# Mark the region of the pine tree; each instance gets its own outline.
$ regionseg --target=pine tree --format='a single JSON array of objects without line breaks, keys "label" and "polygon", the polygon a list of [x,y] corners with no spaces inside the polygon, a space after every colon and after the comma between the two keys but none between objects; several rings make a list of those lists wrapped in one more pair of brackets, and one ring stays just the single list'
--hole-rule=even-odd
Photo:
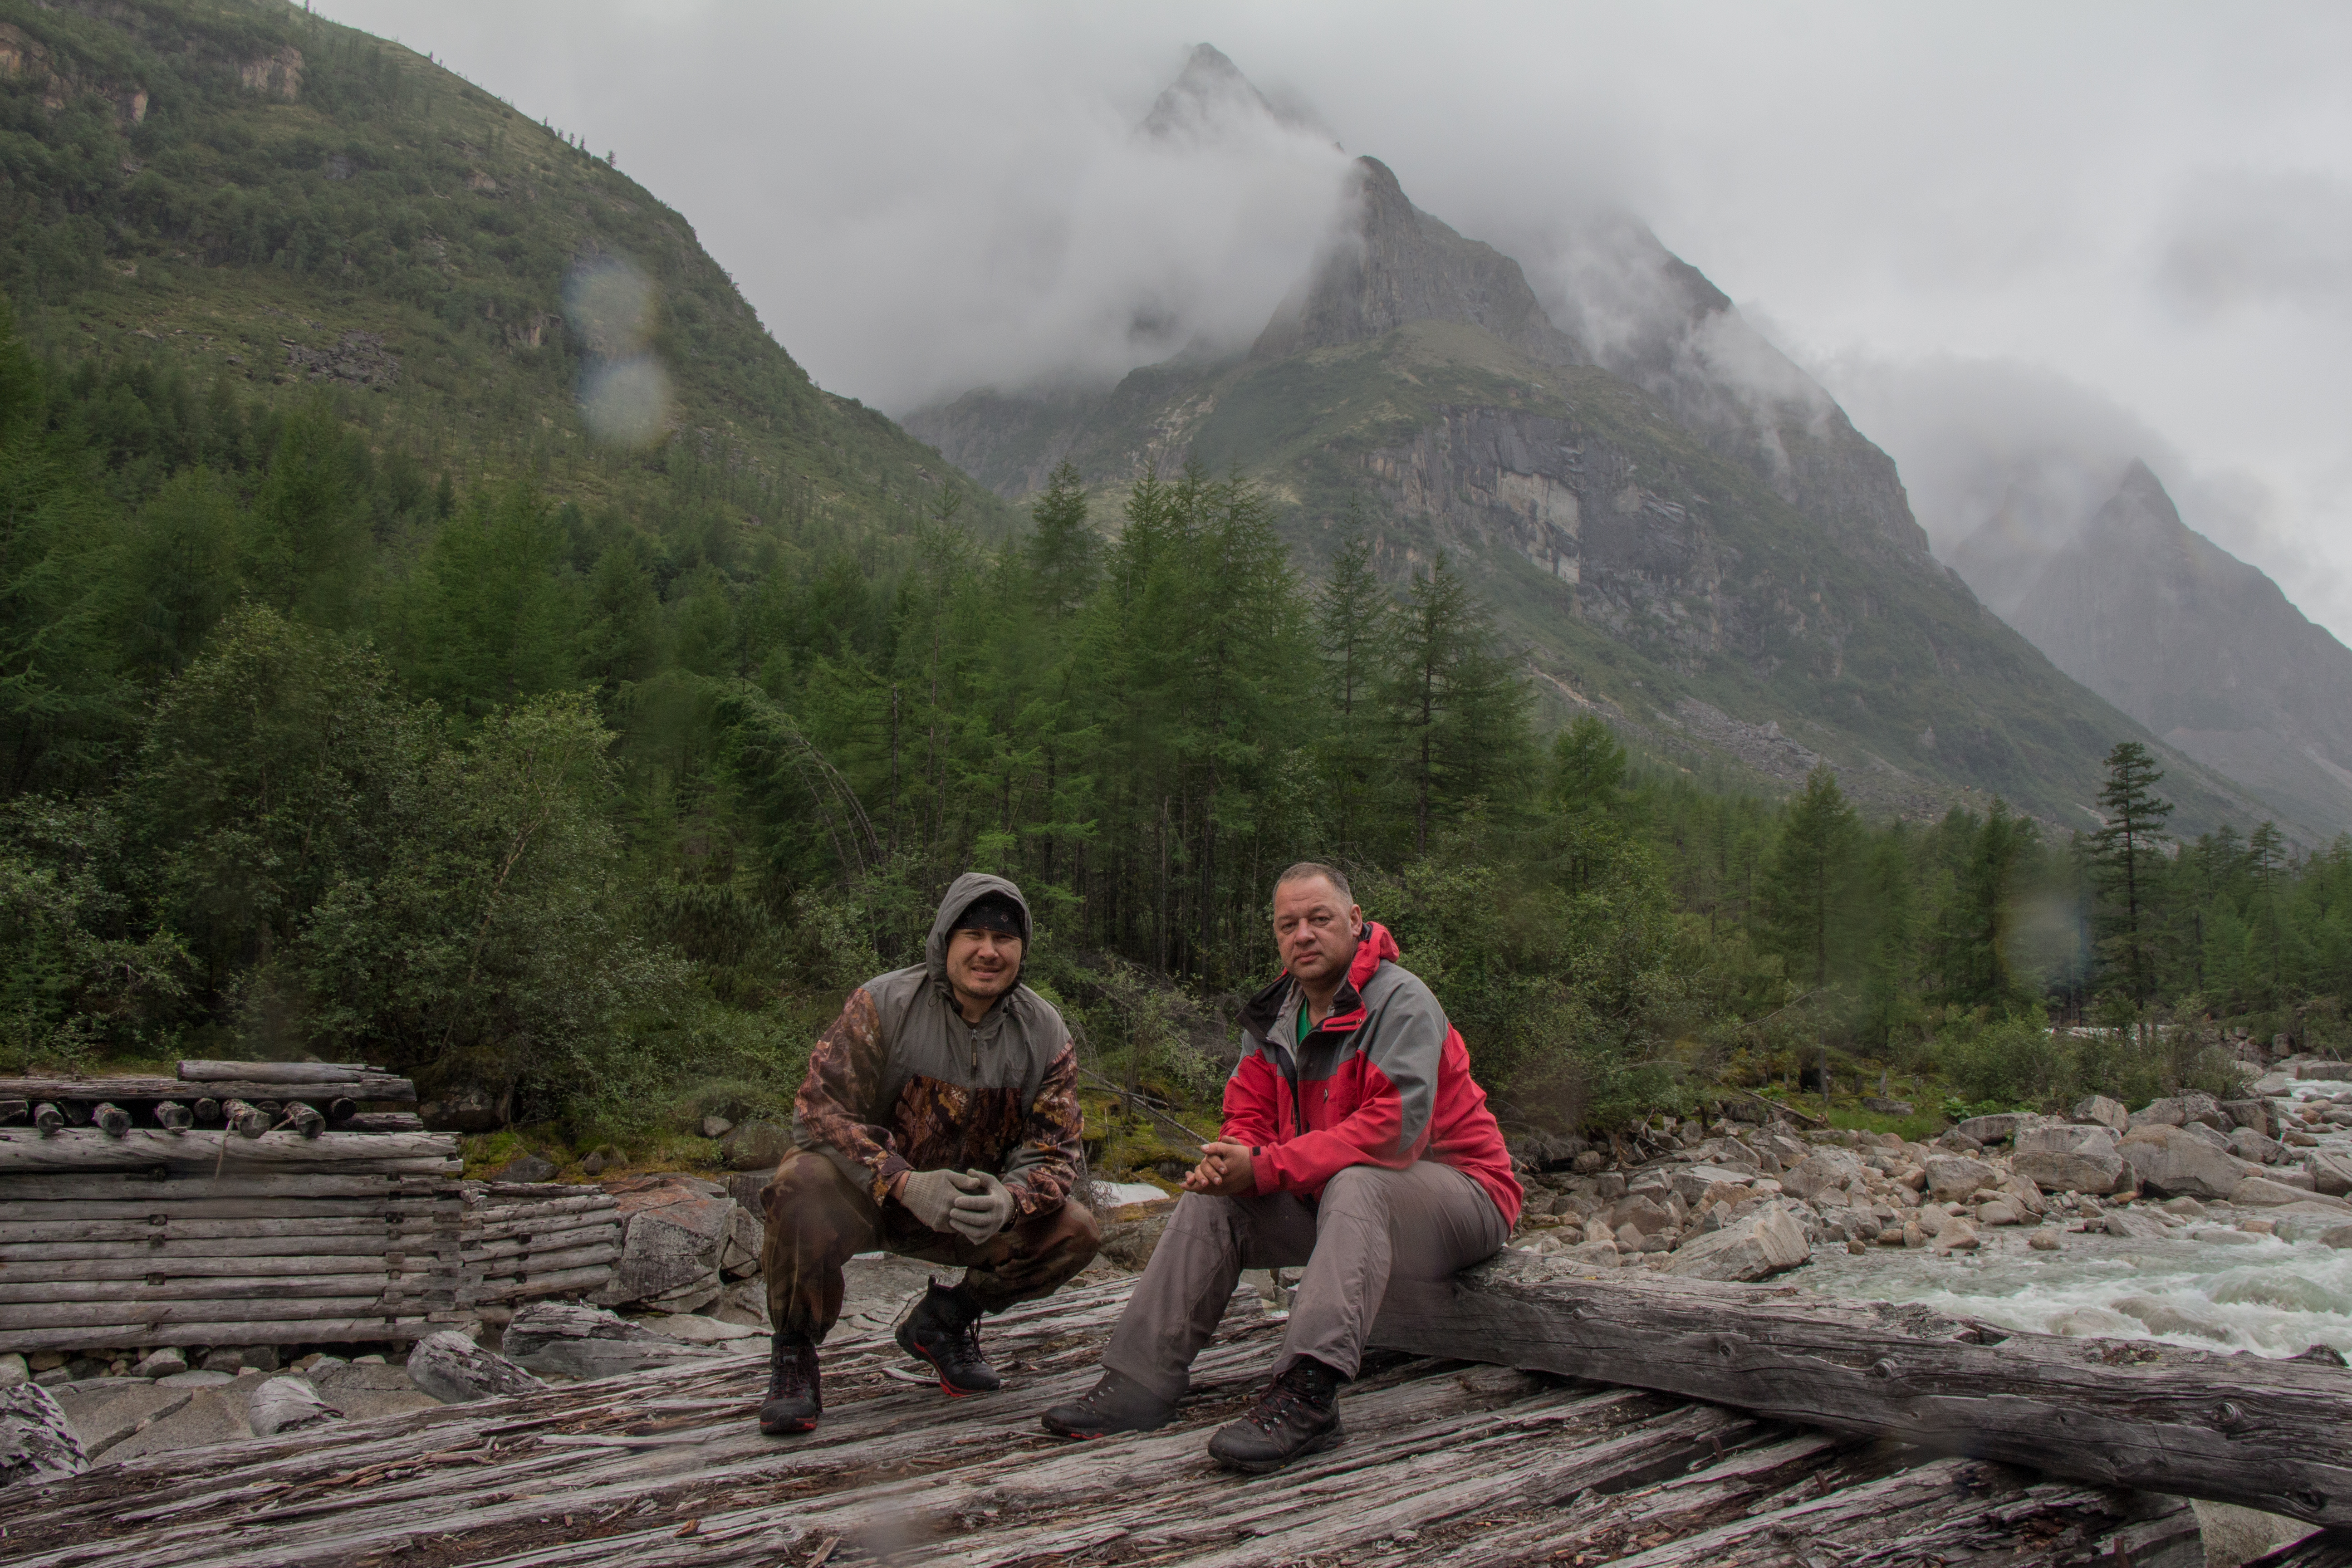
[{"label": "pine tree", "polygon": [[1812,990],[1828,985],[1834,971],[1843,972],[1851,955],[1854,884],[1860,863],[1861,826],[1858,814],[1843,796],[1832,769],[1823,763],[1809,775],[1805,790],[1791,802],[1761,879],[1768,947],[1789,959],[1792,978],[1802,978]]},{"label": "pine tree", "polygon": [[1440,551],[1428,573],[1416,573],[1400,624],[1385,701],[1396,733],[1402,787],[1412,816],[1414,854],[1427,854],[1432,828],[1457,816],[1524,765],[1528,691],[1498,648],[1492,617]]},{"label": "pine tree", "polygon": [[2112,897],[2120,897],[2121,906],[2109,921],[2114,933],[2107,944],[2110,961],[2119,968],[2122,985],[2133,1003],[2144,1005],[2153,997],[2157,977],[2148,939],[2153,922],[2151,898],[2156,887],[2155,869],[2161,856],[2154,841],[2174,807],[2153,792],[2164,776],[2145,745],[2136,741],[2118,742],[2106,759],[2107,779],[2098,796],[2105,824],[2096,837],[2098,856]]},{"label": "pine tree", "polygon": [[1034,527],[1024,545],[1032,598],[1049,623],[1059,623],[1077,610],[1093,592],[1098,572],[1098,541],[1088,522],[1087,497],[1077,468],[1066,459],[1053,471],[1045,491],[1033,505],[1031,514]]},{"label": "pine tree", "polygon": [[1376,697],[1389,669],[1398,614],[1397,604],[1373,571],[1371,544],[1364,532],[1360,502],[1351,502],[1349,516],[1349,534],[1335,554],[1329,574],[1315,595],[1314,631],[1322,661],[1328,731],[1319,751],[1319,762],[1331,810],[1334,838],[1343,854],[1355,852],[1377,784],[1376,776],[1386,741],[1380,733]]}]

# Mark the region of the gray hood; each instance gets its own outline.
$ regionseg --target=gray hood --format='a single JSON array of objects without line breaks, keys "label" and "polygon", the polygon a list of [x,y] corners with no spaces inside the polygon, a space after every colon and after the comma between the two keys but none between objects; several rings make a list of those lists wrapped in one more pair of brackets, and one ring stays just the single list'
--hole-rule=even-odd
[{"label": "gray hood", "polygon": [[[933,981],[947,984],[946,957],[949,941],[961,914],[982,896],[994,892],[1009,898],[1018,909],[1022,931],[1024,969],[1034,940],[1032,917],[1026,901],[1017,886],[1010,880],[991,874],[971,872],[958,876],[940,902],[925,946],[926,969]],[[1019,973],[1016,970],[1015,984],[1019,984]]]}]

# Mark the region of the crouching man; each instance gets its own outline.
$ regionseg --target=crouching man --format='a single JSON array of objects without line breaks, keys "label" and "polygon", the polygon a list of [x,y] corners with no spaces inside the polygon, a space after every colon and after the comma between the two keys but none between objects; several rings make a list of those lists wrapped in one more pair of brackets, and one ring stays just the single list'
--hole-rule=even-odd
[{"label": "crouching man", "polygon": [[765,1191],[764,1282],[774,1331],[770,1387],[759,1415],[761,1431],[774,1435],[811,1431],[822,1414],[816,1347],[838,1319],[845,1260],[876,1248],[964,1268],[952,1289],[933,1282],[897,1326],[898,1344],[931,1366],[950,1396],[993,1391],[1002,1384],[981,1352],[976,1327],[982,1316],[1051,1292],[1087,1266],[1099,1242],[1094,1216],[1071,1197],[1082,1138],[1074,1051],[1059,1013],[1018,979],[1032,925],[1024,900],[1011,881],[969,873],[952,884],[931,926],[924,963],[881,975],[860,986],[816,1044],[794,1108],[793,1143]]},{"label": "crouching man", "polygon": [[1076,1438],[1153,1429],[1168,1422],[1188,1385],[1188,1366],[1211,1336],[1244,1269],[1305,1265],[1271,1382],[1249,1411],[1211,1437],[1210,1455],[1234,1468],[1265,1472],[1341,1440],[1336,1390],[1357,1373],[1369,1331],[1393,1276],[1438,1279],[1496,1252],[1517,1217],[1524,1196],[1483,1091],[1470,1076],[1465,1046],[1424,984],[1394,962],[1400,951],[1384,927],[1365,921],[1340,872],[1304,863],[1285,872],[1274,890],[1274,931],[1286,971],[1242,1012],[1249,1046],[1225,1088],[1223,1134],[1206,1149],[1103,1355],[1104,1376],[1089,1394],[1044,1414],[1048,1431]]}]

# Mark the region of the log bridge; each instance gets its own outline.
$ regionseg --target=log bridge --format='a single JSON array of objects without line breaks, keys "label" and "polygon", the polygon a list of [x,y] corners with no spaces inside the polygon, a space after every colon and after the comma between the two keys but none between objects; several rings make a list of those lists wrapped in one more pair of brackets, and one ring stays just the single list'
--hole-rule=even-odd
[{"label": "log bridge", "polygon": [[[713,1568],[949,1563],[988,1568],[1147,1564],[1202,1568],[1488,1568],[1613,1563],[1634,1568],[1914,1568],[1956,1563],[2189,1568],[2206,1560],[2190,1497],[2212,1497],[2340,1522],[2352,1373],[2332,1364],[2205,1355],[2135,1343],[2014,1336],[1910,1310],[1823,1301],[1787,1288],[1689,1285],[1612,1273],[1584,1277],[1512,1252],[1446,1286],[1390,1296],[1362,1375],[1343,1394],[1346,1443],[1271,1477],[1242,1478],[1212,1466],[1202,1443],[1261,1386],[1282,1326],[1245,1288],[1232,1302],[1173,1425],[1155,1433],[1075,1446],[1046,1438],[1036,1415],[1087,1388],[1133,1277],[1087,1283],[990,1320],[985,1340],[1009,1384],[1002,1394],[949,1402],[905,1364],[885,1329],[845,1321],[825,1346],[825,1421],[806,1439],[763,1438],[752,1421],[765,1370],[758,1352],[102,1468],[67,1482],[0,1491],[0,1540],[21,1568],[228,1568],[232,1564],[499,1564],[505,1568]],[[2347,1568],[2352,1546],[2332,1528],[2263,1560],[2266,1568]]]},{"label": "log bridge", "polygon": [[362,1108],[415,1101],[410,1082],[352,1065],[184,1062],[176,1079],[0,1079],[0,1352],[78,1351],[160,1346],[406,1342],[491,1307],[542,1295],[589,1293],[611,1280],[622,1226],[614,1197],[597,1188],[465,1182],[456,1138],[425,1131],[413,1114]]}]

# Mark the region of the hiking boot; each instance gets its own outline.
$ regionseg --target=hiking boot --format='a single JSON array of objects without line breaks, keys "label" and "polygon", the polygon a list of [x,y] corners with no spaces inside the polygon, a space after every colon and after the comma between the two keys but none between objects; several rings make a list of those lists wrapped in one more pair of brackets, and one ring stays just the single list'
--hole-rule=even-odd
[{"label": "hiking boot", "polygon": [[772,1336],[770,1385],[759,1413],[760,1428],[766,1435],[787,1435],[812,1431],[817,1425],[822,1407],[816,1346],[805,1334],[779,1330]]},{"label": "hiking boot", "polygon": [[908,1353],[932,1365],[942,1391],[952,1397],[991,1392],[1002,1388],[1002,1380],[988,1364],[980,1349],[976,1327],[983,1310],[964,1284],[950,1289],[940,1287],[934,1278],[924,1295],[912,1305],[896,1327],[895,1341]]},{"label": "hiking boot", "polygon": [[1057,1436],[1084,1439],[1098,1438],[1120,1433],[1150,1431],[1164,1426],[1174,1415],[1175,1406],[1118,1373],[1106,1370],[1097,1384],[1080,1398],[1050,1407],[1040,1417],[1046,1430]]},{"label": "hiking boot", "polygon": [[1295,1459],[1338,1445],[1344,1437],[1336,1406],[1336,1390],[1342,1379],[1338,1372],[1310,1358],[1302,1358],[1279,1374],[1244,1416],[1218,1429],[1207,1446],[1211,1457],[1229,1468],[1255,1473],[1273,1471]]}]

